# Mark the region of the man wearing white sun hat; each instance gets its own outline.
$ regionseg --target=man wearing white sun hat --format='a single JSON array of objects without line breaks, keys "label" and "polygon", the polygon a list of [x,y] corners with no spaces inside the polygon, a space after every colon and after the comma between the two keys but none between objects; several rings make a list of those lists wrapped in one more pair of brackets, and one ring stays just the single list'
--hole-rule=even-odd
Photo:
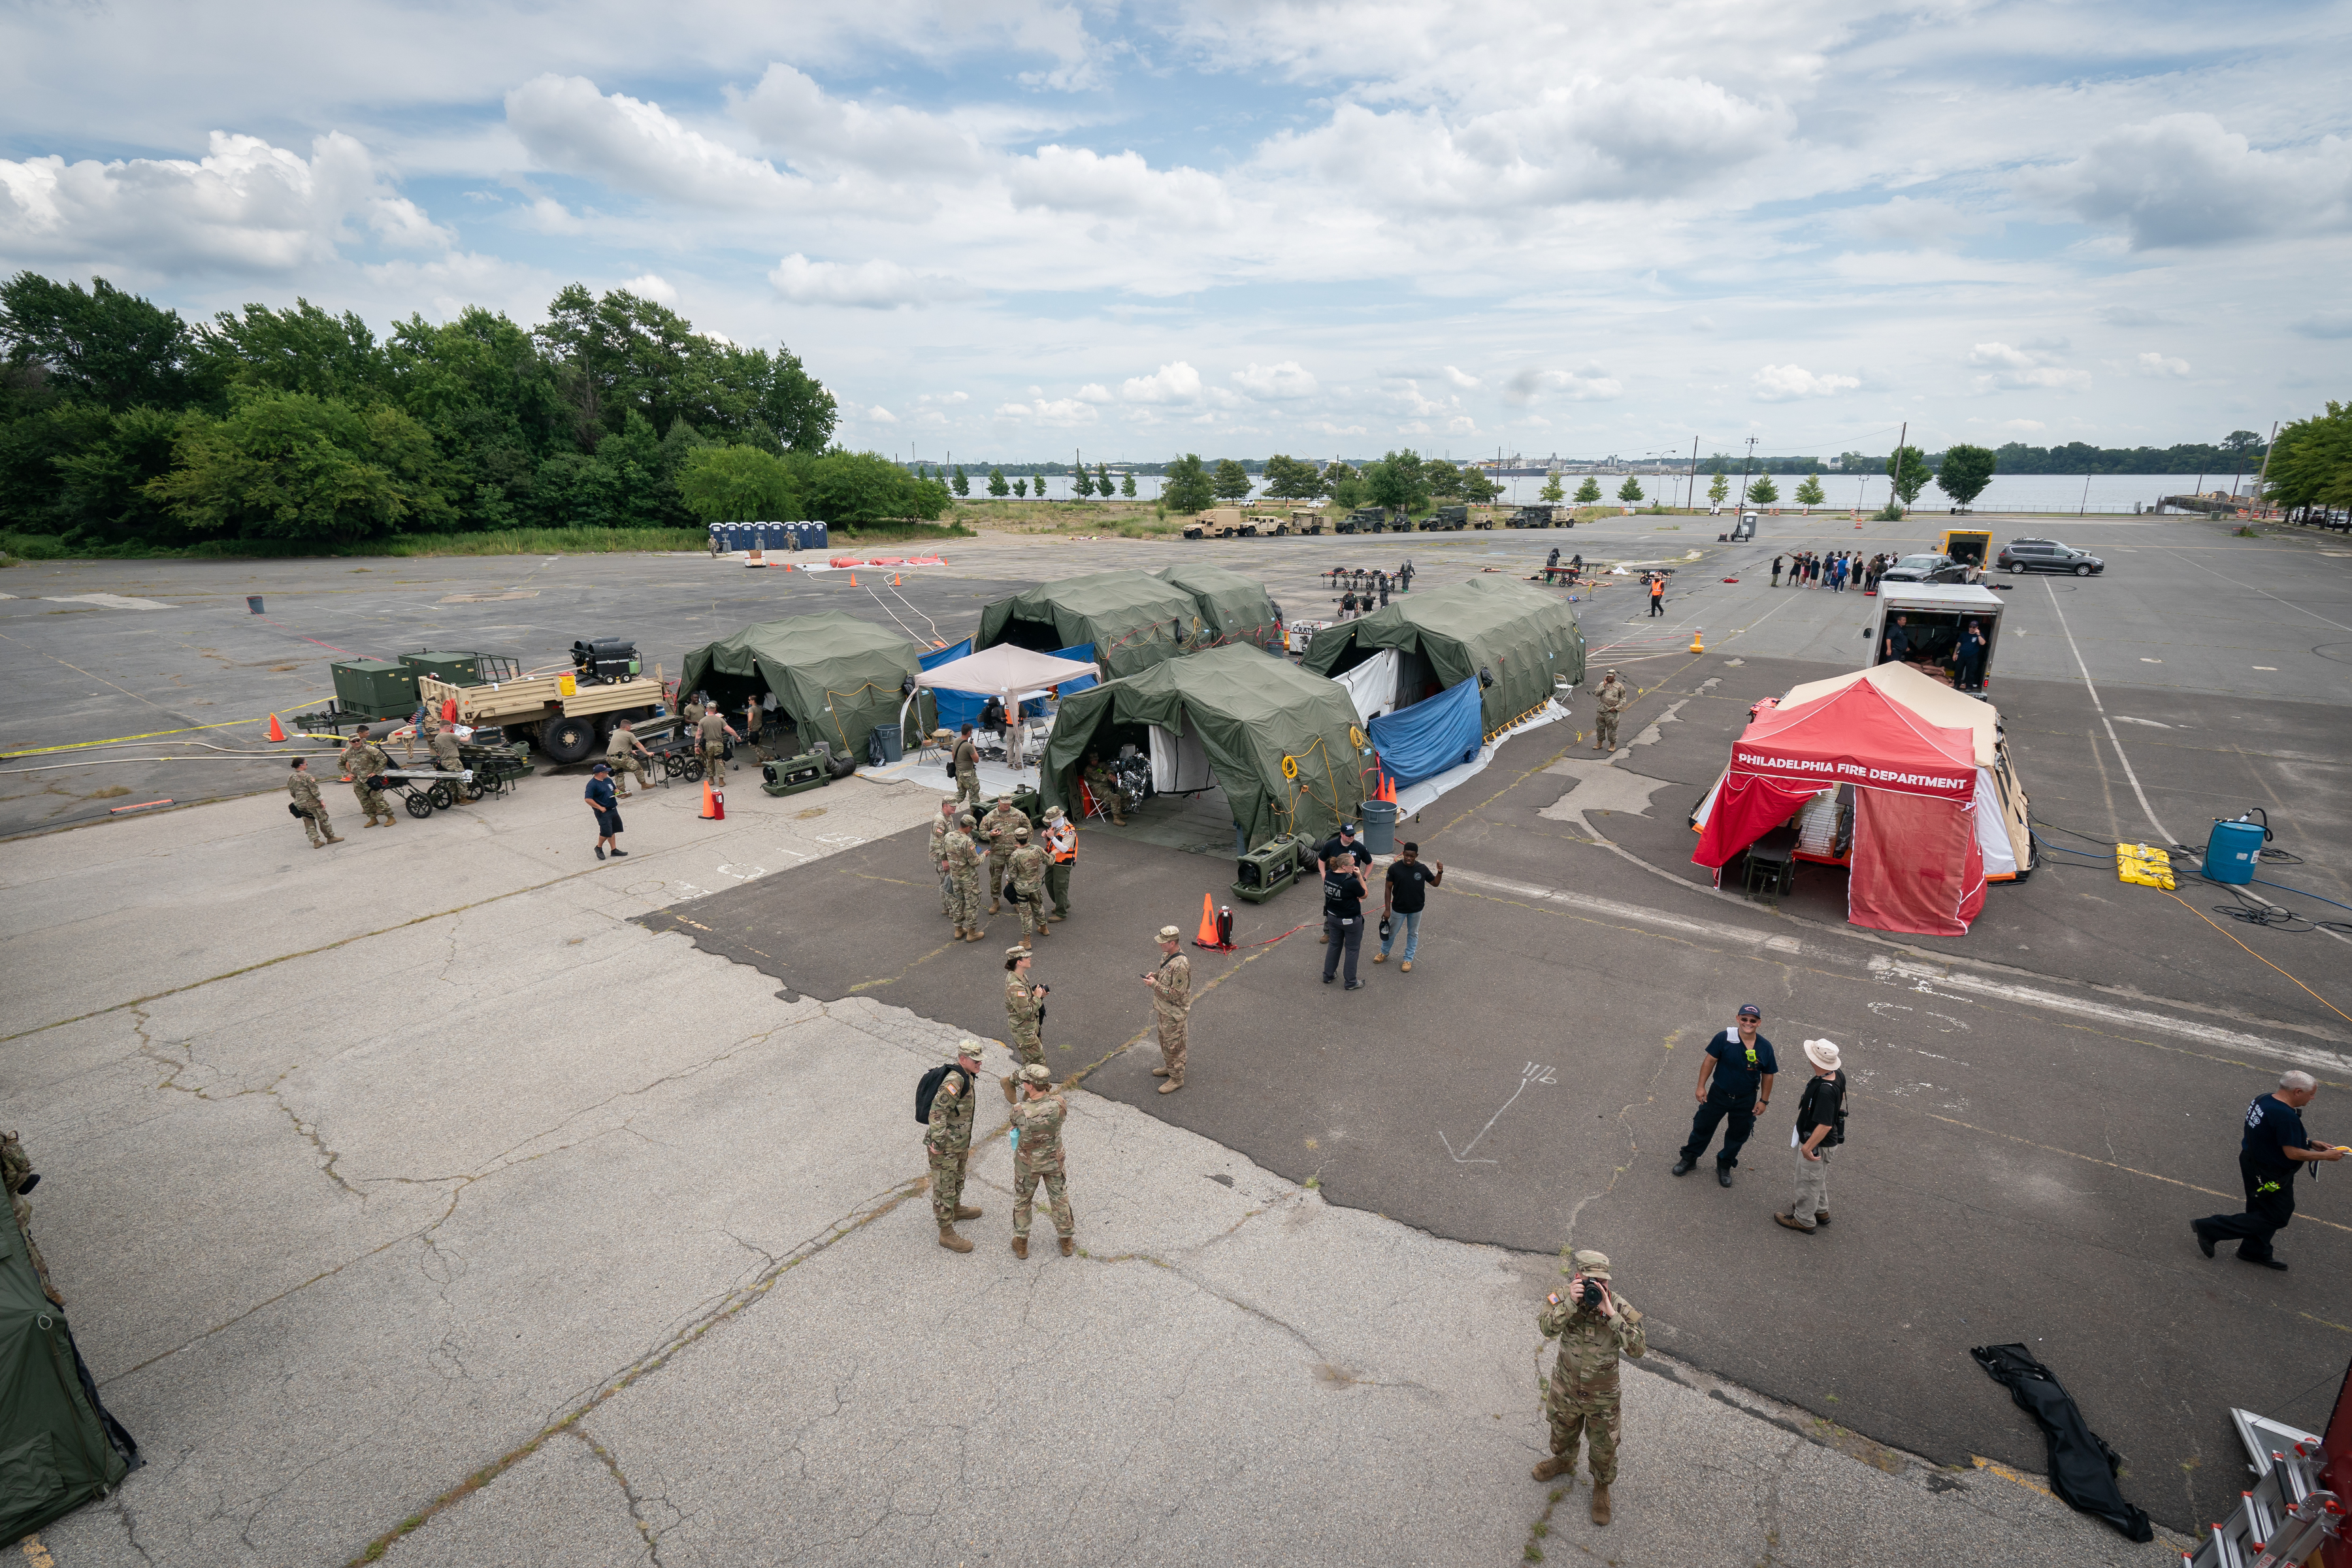
[{"label": "man wearing white sun hat", "polygon": [[1773,1218],[1783,1227],[1810,1233],[1831,1223],[1826,1186],[1830,1151],[1843,1142],[1846,1079],[1838,1046],[1826,1038],[1804,1040],[1801,1049],[1814,1072],[1799,1099],[1793,1141],[1797,1160],[1795,1196],[1789,1210],[1777,1212]]}]

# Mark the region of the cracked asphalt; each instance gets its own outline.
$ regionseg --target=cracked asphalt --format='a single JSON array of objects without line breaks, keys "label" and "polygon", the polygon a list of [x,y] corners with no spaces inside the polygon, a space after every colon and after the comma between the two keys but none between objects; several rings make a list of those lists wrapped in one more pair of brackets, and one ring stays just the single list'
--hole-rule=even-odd
[{"label": "cracked asphalt", "polygon": [[[1528,1546],[1629,1563],[1859,1563],[1913,1559],[1926,1539],[1957,1560],[2156,1564],[2179,1542],[2132,1548],[2036,1490],[2040,1450],[1992,1384],[1951,1376],[1961,1308],[2068,1319],[2044,1352],[2133,1464],[2126,1490],[2169,1523],[2225,1489],[2238,1458],[2214,1402],[2287,1397],[2341,1360],[2342,1214],[2323,1183],[2285,1239],[2298,1271],[2252,1285],[2172,1244],[2229,1171],[2221,1131],[2281,1051],[2324,1061],[2347,1048],[2323,1007],[2169,909],[2162,925],[2102,879],[2051,876],[1997,894],[1982,943],[1878,945],[1842,932],[1828,891],[1805,883],[1778,913],[1728,903],[1690,879],[1680,815],[1748,700],[1838,654],[1835,609],[1694,589],[1712,658],[1650,663],[1642,744],[1606,774],[1552,763],[1576,727],[1534,731],[1418,830],[1453,868],[1414,973],[1342,1000],[1312,984],[1313,932],[1202,968],[1192,1084],[1159,1098],[1136,1051],[1148,931],[1228,879],[1221,863],[1090,835],[1075,921],[1050,943],[1048,1046],[1087,1072],[1067,1137],[1082,1256],[1009,1256],[1009,1155],[984,1099],[967,1258],[933,1245],[910,1088],[960,1032],[1003,1033],[996,949],[940,954],[906,845],[934,797],[858,781],[775,802],[744,791],[715,826],[677,789],[633,804],[625,865],[588,860],[568,779],[313,853],[269,795],[9,844],[0,1109],[45,1171],[35,1219],[102,1393],[150,1459],[116,1497],[42,1532],[58,1563],[697,1563],[1150,1560],[1518,1561]],[[2201,687],[2221,655],[2169,651],[2189,684],[2110,692],[2107,633],[2066,610],[2110,713],[2166,723],[2123,738],[2156,813],[2184,834],[2204,801],[2274,789],[2302,886],[2336,888],[2341,695],[2270,645],[2251,652],[2301,686],[2251,701]],[[1696,1036],[1760,986],[1777,1039],[1850,1029],[1864,1136],[1833,1178],[1841,1226],[1811,1239],[1756,1227],[1775,1193],[1767,1124],[1732,1193],[1662,1179]],[[1541,1447],[1533,1310],[1568,1237],[1611,1249],[1658,1352],[1628,1374],[1617,1522],[1591,1528],[1581,1493],[1526,1479]],[[2088,701],[2028,637],[2014,669],[2030,783],[2086,832],[2124,831],[2137,805]],[[1400,540],[1432,580],[1561,540]],[[2236,932],[2339,1003],[2315,933]],[[1293,614],[1334,541],[1276,541],[1264,557]],[[88,740],[87,715],[37,693],[0,722]],[[80,590],[167,595],[168,567],[78,568]],[[624,562],[552,568],[565,593],[625,604]],[[764,966],[725,951],[725,921],[782,910]],[[971,582],[1022,580],[1036,543],[974,545]],[[1266,937],[1312,914],[1302,892],[1244,912]],[[331,566],[251,568],[297,595]],[[279,698],[250,676],[222,676],[220,701]],[[1663,544],[1625,525],[1613,547],[1633,557]]]}]

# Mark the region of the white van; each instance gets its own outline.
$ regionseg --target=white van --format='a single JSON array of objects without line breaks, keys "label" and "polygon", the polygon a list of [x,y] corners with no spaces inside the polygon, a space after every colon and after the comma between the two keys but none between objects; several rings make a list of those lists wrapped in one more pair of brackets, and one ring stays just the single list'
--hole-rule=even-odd
[{"label": "white van", "polygon": [[[1888,647],[1889,633],[1900,625],[1903,647],[1898,658],[1933,678],[1970,695],[1984,696],[1998,653],[2003,603],[1997,593],[1979,585],[1881,582],[1873,619],[1861,629],[1868,643],[1864,667],[1871,667],[1893,658]],[[1963,670],[1958,659],[1964,631],[1972,621],[1985,639],[1985,655],[1980,664]]]}]

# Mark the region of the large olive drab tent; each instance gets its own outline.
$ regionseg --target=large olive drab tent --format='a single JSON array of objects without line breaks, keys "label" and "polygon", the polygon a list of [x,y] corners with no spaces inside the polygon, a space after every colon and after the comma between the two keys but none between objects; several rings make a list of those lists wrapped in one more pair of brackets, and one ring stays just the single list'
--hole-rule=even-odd
[{"label": "large olive drab tent", "polygon": [[1103,727],[1122,724],[1158,726],[1199,745],[1251,848],[1284,834],[1303,831],[1322,837],[1359,814],[1368,758],[1353,704],[1339,683],[1304,673],[1286,660],[1245,645],[1234,645],[1176,659],[1064,698],[1042,764],[1042,799],[1077,815],[1078,773]]},{"label": "large olive drab tent", "polygon": [[1400,651],[1396,708],[1402,708],[1469,679],[1482,679],[1481,722],[1486,736],[1540,707],[1554,695],[1556,681],[1580,682],[1585,671],[1584,640],[1572,611],[1556,594],[1502,575],[1482,575],[1444,587],[1412,594],[1360,618],[1318,630],[1301,664],[1309,673],[1336,677],[1391,647]]},{"label": "large olive drab tent", "polygon": [[[899,633],[834,610],[755,624],[686,655],[679,690],[685,694],[706,691],[717,701],[738,713],[752,696],[772,692],[783,715],[796,727],[803,746],[827,741],[838,756],[863,758],[872,730],[896,722],[910,680],[921,671],[919,646]],[[930,715],[913,712],[901,743],[919,735]]]},{"label": "large olive drab tent", "polygon": [[0,1542],[12,1542],[111,1490],[138,1462],[136,1445],[104,1409],[74,1343],[64,1311],[47,1300],[8,1200],[0,1196]]},{"label": "large olive drab tent", "polygon": [[1283,645],[1278,613],[1264,584],[1255,578],[1227,569],[1206,564],[1190,563],[1165,567],[1154,574],[1193,595],[1203,619],[1203,639],[1216,646],[1244,641],[1268,650],[1280,650]]},{"label": "large olive drab tent", "polygon": [[1124,569],[1060,579],[984,606],[975,649],[1008,643],[1045,653],[1092,643],[1097,661],[1111,679],[1133,675],[1163,661],[1194,650],[1204,634],[1205,622],[1192,593],[1142,570]]}]

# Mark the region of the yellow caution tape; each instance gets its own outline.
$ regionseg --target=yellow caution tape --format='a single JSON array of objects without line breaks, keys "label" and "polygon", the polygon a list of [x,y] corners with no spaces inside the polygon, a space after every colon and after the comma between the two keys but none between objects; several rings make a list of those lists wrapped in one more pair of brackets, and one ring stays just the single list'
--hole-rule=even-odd
[{"label": "yellow caution tape", "polygon": [[102,740],[0,752],[0,760],[105,746],[147,739],[208,731],[214,729],[265,722],[268,715],[262,715],[253,718],[161,731],[154,731]]}]

